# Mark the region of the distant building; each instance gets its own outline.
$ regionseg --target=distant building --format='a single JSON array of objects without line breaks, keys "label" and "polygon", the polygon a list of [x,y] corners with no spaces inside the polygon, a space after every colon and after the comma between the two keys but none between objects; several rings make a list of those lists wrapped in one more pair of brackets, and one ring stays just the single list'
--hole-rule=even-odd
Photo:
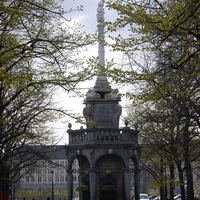
[{"label": "distant building", "polygon": [[[52,185],[52,180],[53,182],[55,190],[57,188],[66,188],[67,178],[66,178],[67,173],[66,171],[68,163],[66,157],[66,149],[64,145],[59,145],[55,146],[46,146],[45,148],[46,150],[45,155],[42,160],[41,158],[37,160],[34,164],[28,165],[21,170],[20,173],[20,177],[17,189],[42,189],[46,188],[47,189],[51,189]],[[77,186],[78,184],[78,161],[74,160],[72,168],[73,169],[74,185]]]}]

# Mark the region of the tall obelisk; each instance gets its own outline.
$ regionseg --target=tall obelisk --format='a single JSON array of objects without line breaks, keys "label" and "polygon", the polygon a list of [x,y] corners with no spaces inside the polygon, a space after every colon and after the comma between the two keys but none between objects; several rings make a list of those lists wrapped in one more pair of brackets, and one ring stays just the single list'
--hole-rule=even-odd
[{"label": "tall obelisk", "polygon": [[98,26],[97,24],[98,30],[98,39],[99,37],[98,48],[99,64],[102,66],[106,65],[105,64],[105,50],[104,45],[105,41],[104,36],[105,32],[104,34],[104,4],[101,0],[98,4],[97,14],[97,18]]},{"label": "tall obelisk", "polygon": [[97,18],[98,26],[97,24],[98,32],[98,50],[99,64],[102,68],[102,70],[100,70],[98,75],[97,78],[96,83],[94,87],[95,92],[103,91],[101,92],[107,93],[111,92],[111,87],[110,87],[107,79],[106,74],[104,70],[105,62],[105,46],[104,48],[105,43],[105,39],[104,24],[104,4],[102,0],[100,0],[100,2],[98,4],[97,14]]},{"label": "tall obelisk", "polygon": [[98,2],[97,16],[98,26],[97,24],[98,30],[99,39],[98,42],[98,48],[99,64],[101,68],[100,72],[98,74],[94,87],[88,90],[84,102],[86,106],[83,111],[84,116],[86,119],[87,124],[87,128],[101,127],[108,128],[118,128],[119,124],[119,119],[121,112],[121,106],[119,105],[120,97],[111,87],[108,82],[105,71],[104,67],[105,65],[105,51],[104,42],[105,44],[104,37],[104,3],[100,0],[99,4]]}]

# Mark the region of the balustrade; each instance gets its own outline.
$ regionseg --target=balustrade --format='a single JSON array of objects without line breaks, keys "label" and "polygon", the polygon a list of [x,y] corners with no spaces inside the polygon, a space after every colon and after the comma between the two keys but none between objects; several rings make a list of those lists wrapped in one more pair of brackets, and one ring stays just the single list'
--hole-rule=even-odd
[{"label": "balustrade", "polygon": [[139,131],[126,128],[122,129],[112,129],[104,128],[106,129],[101,128],[103,129],[89,129],[71,130],[73,129],[68,130],[69,136],[69,145],[85,144],[104,143],[129,143],[127,144],[138,142],[138,132]]}]

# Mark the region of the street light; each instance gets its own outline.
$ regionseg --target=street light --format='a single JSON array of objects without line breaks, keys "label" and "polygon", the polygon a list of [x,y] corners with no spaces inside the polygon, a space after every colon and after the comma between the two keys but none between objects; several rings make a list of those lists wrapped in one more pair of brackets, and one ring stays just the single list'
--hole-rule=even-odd
[{"label": "street light", "polygon": [[54,171],[53,170],[51,171],[52,175],[52,189],[51,193],[52,191],[51,196],[51,200],[54,200],[54,184],[53,177]]}]

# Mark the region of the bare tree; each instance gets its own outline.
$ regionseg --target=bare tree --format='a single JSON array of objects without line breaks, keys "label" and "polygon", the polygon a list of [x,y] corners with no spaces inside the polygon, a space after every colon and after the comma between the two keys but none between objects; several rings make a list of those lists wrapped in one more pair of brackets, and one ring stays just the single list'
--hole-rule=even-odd
[{"label": "bare tree", "polygon": [[[50,0],[46,1],[40,0],[4,0],[0,2],[0,100],[0,194],[3,200],[7,198],[10,181],[11,165],[17,157],[16,156],[25,145],[41,145],[47,142],[51,136],[51,132],[44,126],[48,121],[52,121],[58,119],[60,114],[69,114],[68,113],[56,107],[51,103],[53,90],[58,87],[63,88],[66,92],[73,91],[77,84],[92,77],[92,71],[84,66],[83,59],[79,55],[81,48],[92,43],[91,37],[85,33],[80,31],[80,25],[76,24],[72,24],[68,18],[68,13],[77,10],[70,9],[66,11],[60,6],[59,1]],[[15,162],[15,166],[19,165]]]}]

